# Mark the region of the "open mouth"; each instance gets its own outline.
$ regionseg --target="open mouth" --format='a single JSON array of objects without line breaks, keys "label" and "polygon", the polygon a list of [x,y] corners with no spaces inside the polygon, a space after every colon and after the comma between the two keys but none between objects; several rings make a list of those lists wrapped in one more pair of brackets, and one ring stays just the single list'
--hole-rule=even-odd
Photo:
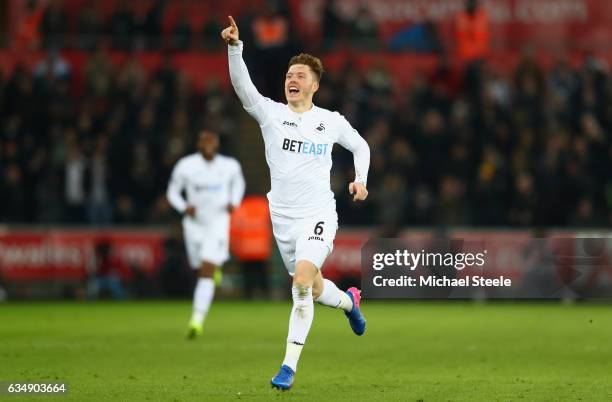
[{"label": "open mouth", "polygon": [[288,92],[291,94],[298,94],[300,91],[298,87],[296,86],[289,86],[288,88]]}]

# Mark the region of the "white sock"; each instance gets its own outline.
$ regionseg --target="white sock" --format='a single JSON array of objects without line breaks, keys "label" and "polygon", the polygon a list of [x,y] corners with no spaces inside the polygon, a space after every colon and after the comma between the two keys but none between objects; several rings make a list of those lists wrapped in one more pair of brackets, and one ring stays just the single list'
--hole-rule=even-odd
[{"label": "white sock", "polygon": [[346,293],[342,291],[331,281],[327,279],[323,279],[323,289],[321,294],[316,300],[318,303],[335,308],[339,308],[349,312],[352,310],[353,306],[352,300],[350,298]]},{"label": "white sock", "polygon": [[194,293],[193,305],[192,322],[201,325],[204,321],[205,317],[209,310],[215,291],[215,286],[212,278],[199,278]]},{"label": "white sock", "polygon": [[287,342],[286,348],[286,352],[283,364],[291,367],[294,372],[296,372],[297,365],[301,352],[303,348],[303,345],[299,345],[291,342]]},{"label": "white sock", "polygon": [[314,307],[311,287],[295,286],[292,287],[293,305],[290,317],[286,353],[283,364],[289,366],[295,373],[301,351],[305,342],[313,320],[314,312]]}]

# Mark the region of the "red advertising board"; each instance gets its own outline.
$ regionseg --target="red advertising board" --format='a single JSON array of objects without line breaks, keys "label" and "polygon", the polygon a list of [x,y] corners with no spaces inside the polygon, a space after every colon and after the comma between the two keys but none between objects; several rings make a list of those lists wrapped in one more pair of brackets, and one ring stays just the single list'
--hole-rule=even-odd
[{"label": "red advertising board", "polygon": [[[52,229],[48,230],[15,230],[0,232],[0,277],[5,281],[81,280],[96,271],[96,245],[107,242],[110,246],[110,257],[116,270],[120,272],[124,279],[129,279],[132,272],[137,269],[149,276],[156,274],[163,260],[163,244],[168,232],[162,229],[151,230],[85,230]],[[494,276],[500,274],[513,278],[522,278],[530,267],[524,256],[526,250],[533,239],[530,231],[524,230],[513,231],[493,230],[482,231],[474,230],[449,230],[446,236],[453,239],[461,239],[465,242],[464,251],[477,252],[487,249],[488,269],[484,274]],[[361,274],[361,254],[363,246],[371,236],[376,236],[375,230],[339,230],[334,243],[334,250],[325,262],[324,271],[326,277],[335,280],[349,276],[357,279]],[[594,233],[577,233],[556,231],[549,233],[549,239],[562,239],[551,243],[551,247],[565,249],[565,255],[573,256],[566,267],[556,267],[564,269],[576,268],[580,254],[572,249],[575,237],[587,237]],[[400,237],[408,240],[409,247],[417,252],[428,245],[436,233],[431,230],[405,230]],[[612,254],[612,240],[609,245]]]},{"label": "red advertising board", "polygon": [[4,280],[59,280],[82,279],[95,270],[95,246],[104,241],[110,245],[110,257],[117,269],[127,279],[131,271],[130,267],[136,267],[148,275],[156,272],[162,259],[164,231],[124,231],[110,230],[106,231],[84,230],[50,230],[34,231],[19,230],[0,233],[0,273]]},{"label": "red advertising board", "polygon": [[[450,239],[462,239],[465,243],[463,252],[479,252],[487,249],[487,270],[483,275],[492,277],[503,274],[508,277],[520,279],[533,267],[525,255],[534,239],[530,230],[449,230],[446,236]],[[375,232],[370,230],[341,231],[337,235],[332,253],[325,262],[324,270],[325,276],[331,279],[335,279],[345,276],[359,277],[361,273],[361,248]],[[547,240],[551,247],[558,253],[573,257],[567,261],[560,260],[557,269],[576,269],[576,265],[580,262],[580,253],[575,249],[574,239],[578,237],[603,236],[599,233],[580,233],[558,230],[549,232]],[[422,248],[427,248],[427,244],[434,238],[435,232],[430,230],[406,230],[399,236],[404,239],[408,239],[411,250],[417,252]],[[612,253],[612,241],[607,240],[610,248],[608,252]],[[609,239],[611,234],[607,233],[602,237]]]}]

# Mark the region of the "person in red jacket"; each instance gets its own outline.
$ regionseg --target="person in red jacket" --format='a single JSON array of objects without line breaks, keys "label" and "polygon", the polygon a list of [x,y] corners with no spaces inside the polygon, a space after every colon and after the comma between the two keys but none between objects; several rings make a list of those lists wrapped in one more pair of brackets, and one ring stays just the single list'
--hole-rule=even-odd
[{"label": "person in red jacket", "polygon": [[22,19],[17,22],[17,26],[15,33],[14,48],[17,50],[30,50],[35,49],[38,47],[40,39],[39,31],[44,12],[44,7],[35,3],[34,1],[29,1],[26,6],[26,10]]},{"label": "person in red jacket", "polygon": [[253,298],[255,290],[259,288],[267,297],[269,288],[268,284],[267,263],[272,253],[272,234],[268,203],[267,199],[262,196],[246,196],[239,208],[232,213],[230,243],[233,255],[242,263],[244,278],[244,287],[245,295],[249,298]]},{"label": "person in red jacket", "polygon": [[466,0],[464,11],[458,14],[455,19],[455,32],[457,48],[457,55],[462,62],[471,62],[483,58],[488,54],[490,34],[489,29],[488,16],[485,10],[479,6],[478,0]]}]

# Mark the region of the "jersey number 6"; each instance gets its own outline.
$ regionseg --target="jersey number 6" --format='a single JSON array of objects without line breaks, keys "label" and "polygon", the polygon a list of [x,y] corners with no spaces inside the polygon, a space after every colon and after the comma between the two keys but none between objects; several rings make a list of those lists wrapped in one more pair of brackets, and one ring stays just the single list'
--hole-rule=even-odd
[{"label": "jersey number 6", "polygon": [[314,234],[316,235],[320,235],[323,233],[323,229],[324,221],[321,221],[317,223],[314,229]]}]

